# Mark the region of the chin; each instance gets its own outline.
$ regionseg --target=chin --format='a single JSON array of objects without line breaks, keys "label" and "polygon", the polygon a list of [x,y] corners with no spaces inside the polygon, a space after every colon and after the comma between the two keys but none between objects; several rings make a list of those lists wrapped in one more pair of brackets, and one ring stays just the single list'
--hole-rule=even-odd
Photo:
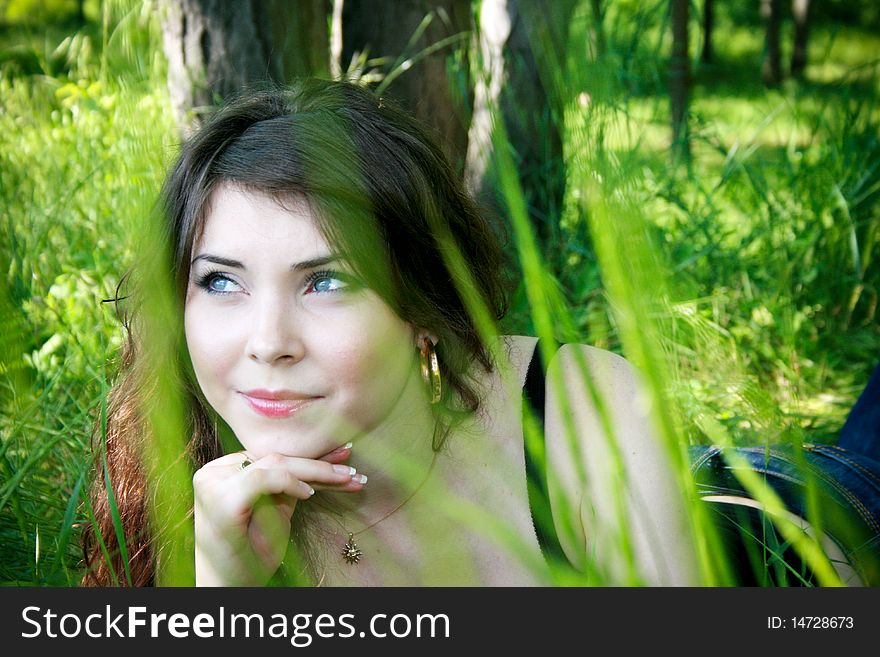
[{"label": "chin", "polygon": [[241,444],[251,455],[257,458],[274,453],[290,456],[315,459],[319,458],[350,441],[355,442],[369,429],[353,419],[354,413],[329,408],[325,406],[319,409],[306,409],[292,417],[284,419],[272,419],[253,416],[249,413],[238,417],[235,425],[229,424]]},{"label": "chin", "polygon": [[241,432],[234,430],[239,441],[246,451],[254,457],[259,458],[271,454],[314,459],[322,456],[335,449],[338,445],[333,444],[325,437],[311,433],[307,434],[294,430],[288,431],[278,428],[268,431],[264,428],[250,427]]}]

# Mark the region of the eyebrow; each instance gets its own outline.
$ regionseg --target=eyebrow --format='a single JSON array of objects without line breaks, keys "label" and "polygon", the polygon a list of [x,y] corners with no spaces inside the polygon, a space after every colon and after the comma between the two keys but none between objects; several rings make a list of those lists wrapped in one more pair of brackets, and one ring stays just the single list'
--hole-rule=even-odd
[{"label": "eyebrow", "polygon": [[[341,256],[331,254],[295,263],[291,266],[291,270],[298,271],[306,270],[324,266],[330,263],[341,259]],[[232,259],[210,254],[200,254],[191,261],[191,268],[198,260],[203,260],[231,268],[236,268],[247,272],[247,269],[242,262]]]}]

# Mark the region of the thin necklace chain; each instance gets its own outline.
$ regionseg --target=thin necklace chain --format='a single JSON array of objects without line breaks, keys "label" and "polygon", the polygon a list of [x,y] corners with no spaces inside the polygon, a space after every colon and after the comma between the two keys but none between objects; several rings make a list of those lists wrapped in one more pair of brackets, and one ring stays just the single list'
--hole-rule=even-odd
[{"label": "thin necklace chain", "polygon": [[437,459],[437,452],[435,452],[430,465],[428,471],[423,479],[410,495],[408,496],[399,504],[393,509],[382,517],[356,532],[348,532],[343,524],[343,530],[352,536],[356,536],[368,530],[377,525],[392,515],[401,508],[415,496],[427,482],[432,472]]}]

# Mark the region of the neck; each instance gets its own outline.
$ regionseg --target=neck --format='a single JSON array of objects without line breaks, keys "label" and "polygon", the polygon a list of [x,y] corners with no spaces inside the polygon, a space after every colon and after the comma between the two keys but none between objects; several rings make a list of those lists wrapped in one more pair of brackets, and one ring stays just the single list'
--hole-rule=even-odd
[{"label": "neck", "polygon": [[403,506],[410,504],[410,500],[431,473],[436,456],[431,446],[435,428],[435,419],[421,387],[421,378],[417,375],[412,379],[389,417],[379,426],[355,440],[349,464],[368,477],[368,482],[361,492],[334,495],[342,514],[342,522],[347,532],[358,533],[390,516]]}]

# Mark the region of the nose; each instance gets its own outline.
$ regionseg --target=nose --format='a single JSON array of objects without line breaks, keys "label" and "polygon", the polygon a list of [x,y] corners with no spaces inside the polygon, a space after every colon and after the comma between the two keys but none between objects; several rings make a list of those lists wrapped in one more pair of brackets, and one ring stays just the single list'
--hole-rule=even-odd
[{"label": "nose", "polygon": [[305,347],[297,324],[293,304],[286,304],[276,296],[255,304],[252,324],[246,347],[248,356],[253,361],[269,364],[290,364],[300,361],[305,354]]}]

